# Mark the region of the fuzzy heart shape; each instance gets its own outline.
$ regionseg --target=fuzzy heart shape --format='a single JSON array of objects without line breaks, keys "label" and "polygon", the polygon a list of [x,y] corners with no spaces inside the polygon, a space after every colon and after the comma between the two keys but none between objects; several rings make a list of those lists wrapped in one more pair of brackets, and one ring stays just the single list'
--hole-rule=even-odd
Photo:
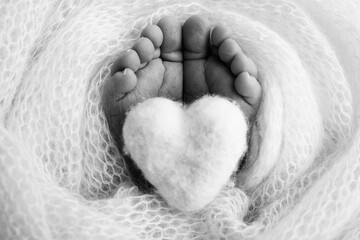
[{"label": "fuzzy heart shape", "polygon": [[215,96],[205,96],[188,106],[163,98],[152,98],[135,106],[127,115],[123,128],[123,136],[126,150],[141,170],[148,181],[154,185],[161,196],[166,200],[168,204],[183,211],[193,211],[201,209],[211,202],[229,180],[231,175],[238,165],[239,161],[247,149],[247,123],[244,115],[238,106],[226,99]]}]

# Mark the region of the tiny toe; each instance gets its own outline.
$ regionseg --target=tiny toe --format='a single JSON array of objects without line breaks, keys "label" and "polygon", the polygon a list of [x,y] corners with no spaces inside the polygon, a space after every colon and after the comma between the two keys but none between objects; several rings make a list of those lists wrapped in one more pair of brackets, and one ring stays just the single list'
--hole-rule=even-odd
[{"label": "tiny toe", "polygon": [[127,93],[132,91],[136,86],[137,82],[137,78],[135,74],[131,69],[127,68],[123,71],[119,72],[117,72],[112,76],[109,79],[105,84],[106,84],[104,88],[104,95],[108,97],[113,101],[117,101],[121,99]]},{"label": "tiny toe", "polygon": [[250,59],[241,51],[237,53],[233,59],[230,66],[231,68],[232,73],[236,76],[241,73],[243,72],[247,72],[252,76],[256,78],[258,77],[258,72],[255,63]]},{"label": "tiny toe", "polygon": [[134,45],[132,49],[136,51],[139,57],[141,63],[144,63],[149,61],[153,58],[155,53],[155,49],[153,44],[151,40],[147,38],[143,37],[144,38],[140,38]]},{"label": "tiny toe", "polygon": [[232,60],[233,60],[237,53],[241,52],[241,49],[234,39],[227,39],[223,41],[219,47],[219,52],[218,50],[219,57],[221,60],[227,64],[230,64]]},{"label": "tiny toe", "polygon": [[163,36],[163,40],[162,44],[160,48],[161,50],[161,54],[164,59],[164,60],[173,61],[181,61],[182,59],[182,55],[181,51],[182,47],[182,27],[180,21],[176,18],[172,16],[166,16],[159,20],[157,24],[160,29],[161,29]]},{"label": "tiny toe", "polygon": [[230,38],[230,32],[225,26],[219,25],[218,24],[211,32],[211,44],[215,47],[219,47],[223,41],[229,38]]},{"label": "tiny toe", "polygon": [[122,71],[124,71],[125,68],[129,68],[133,71],[135,72],[139,69],[140,65],[140,59],[137,53],[137,52],[132,49],[130,49],[120,55],[115,61],[111,68],[111,75],[112,75],[117,72]]},{"label": "tiny toe", "polygon": [[195,59],[199,59],[207,57],[208,55],[210,44],[210,35],[211,27],[210,23],[207,18],[195,15],[186,20],[183,26],[183,40],[184,54],[184,58],[188,60]]},{"label": "tiny toe", "polygon": [[244,54],[236,41],[232,39],[225,39],[221,44],[218,51],[219,58],[224,62],[230,66],[232,73],[236,76],[241,73],[243,72],[247,72],[252,76],[256,78],[257,78],[257,69],[253,61]]},{"label": "tiny toe", "polygon": [[161,30],[158,26],[154,25],[149,25],[143,30],[141,36],[147,38],[151,40],[155,48],[160,48],[161,44],[162,46],[163,38],[163,34]]},{"label": "tiny toe", "polygon": [[241,72],[236,78],[234,84],[234,86],[239,95],[241,95],[247,103],[248,102],[251,106],[255,107],[258,106],[258,105],[260,101],[262,89],[258,81],[252,76],[250,76],[248,72]]}]

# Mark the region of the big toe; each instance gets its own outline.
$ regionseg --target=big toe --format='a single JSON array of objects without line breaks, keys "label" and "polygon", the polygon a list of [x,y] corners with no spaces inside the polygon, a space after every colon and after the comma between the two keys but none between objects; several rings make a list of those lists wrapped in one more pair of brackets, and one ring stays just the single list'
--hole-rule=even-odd
[{"label": "big toe", "polygon": [[162,18],[161,18],[157,24],[157,26],[161,29],[163,36],[163,41],[161,47],[160,46],[161,52],[161,58],[166,61],[168,61],[177,62],[182,61],[182,27],[180,21],[176,18],[172,16],[166,16]]},{"label": "big toe", "polygon": [[208,55],[210,47],[210,35],[211,27],[210,23],[207,18],[202,17],[197,15],[194,15],[186,20],[183,26],[183,37],[184,59],[189,60],[199,59],[206,58]]},{"label": "big toe", "polygon": [[184,89],[183,94],[183,98],[186,103],[189,103],[206,94],[210,92],[209,91],[205,78],[205,64],[206,60],[209,55],[210,43],[210,36],[211,26],[208,19],[200,16],[194,15],[186,20],[183,26],[183,41],[184,73],[184,81],[183,85]]}]

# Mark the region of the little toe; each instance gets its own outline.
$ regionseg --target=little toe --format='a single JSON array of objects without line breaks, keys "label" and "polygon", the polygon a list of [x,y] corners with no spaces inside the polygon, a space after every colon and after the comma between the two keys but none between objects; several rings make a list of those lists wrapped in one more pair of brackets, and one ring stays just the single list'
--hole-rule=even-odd
[{"label": "little toe", "polygon": [[139,69],[140,65],[140,60],[139,56],[135,50],[131,49],[128,50],[120,55],[115,61],[111,68],[111,75],[115,74],[116,72],[123,71],[126,69],[124,68],[128,68],[134,71],[135,72]]},{"label": "little toe", "polygon": [[134,44],[133,49],[134,50],[135,50],[139,57],[141,63],[145,63],[151,60],[154,56],[155,52],[155,48],[151,40],[147,38],[143,37],[142,37]]},{"label": "little toe", "polygon": [[210,34],[211,26],[208,19],[200,16],[194,15],[186,20],[183,26],[183,35],[184,59],[188,60],[192,60],[205,58],[208,56],[210,45]]},{"label": "little toe", "polygon": [[166,16],[159,20],[157,24],[157,26],[161,29],[163,36],[163,41],[161,47],[160,46],[161,52],[161,58],[166,61],[170,61],[177,62],[182,61],[182,27],[180,21],[176,18],[172,16]]},{"label": "little toe", "polygon": [[104,96],[107,96],[108,99],[112,99],[110,100],[115,102],[121,100],[126,93],[130,92],[136,87],[137,79],[135,74],[131,69],[127,68],[123,71],[119,72],[117,72],[109,78],[109,80],[105,82],[104,91]]},{"label": "little toe", "polygon": [[247,103],[251,105],[254,109],[257,109],[260,102],[261,97],[262,89],[259,83],[256,78],[252,76],[247,72],[241,72],[236,78],[234,84],[235,88],[239,95],[241,95]]}]

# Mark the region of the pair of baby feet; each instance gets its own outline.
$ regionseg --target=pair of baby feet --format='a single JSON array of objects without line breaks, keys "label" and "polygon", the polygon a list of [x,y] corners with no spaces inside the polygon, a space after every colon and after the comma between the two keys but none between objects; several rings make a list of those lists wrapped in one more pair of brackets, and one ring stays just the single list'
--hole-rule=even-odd
[{"label": "pair of baby feet", "polygon": [[207,94],[215,94],[227,97],[236,101],[242,109],[250,122],[254,119],[260,104],[262,88],[257,80],[258,72],[254,62],[245,55],[236,41],[232,38],[229,30],[221,25],[212,27],[208,19],[196,15],[187,19],[183,25],[174,17],[164,17],[155,25],[149,25],[141,32],[141,37],[130,49],[119,56],[114,63],[111,69],[111,77],[104,83],[103,102],[103,107],[112,134],[121,149],[122,145],[122,127],[126,114],[130,107],[149,98],[164,97],[177,101],[189,103]]}]

